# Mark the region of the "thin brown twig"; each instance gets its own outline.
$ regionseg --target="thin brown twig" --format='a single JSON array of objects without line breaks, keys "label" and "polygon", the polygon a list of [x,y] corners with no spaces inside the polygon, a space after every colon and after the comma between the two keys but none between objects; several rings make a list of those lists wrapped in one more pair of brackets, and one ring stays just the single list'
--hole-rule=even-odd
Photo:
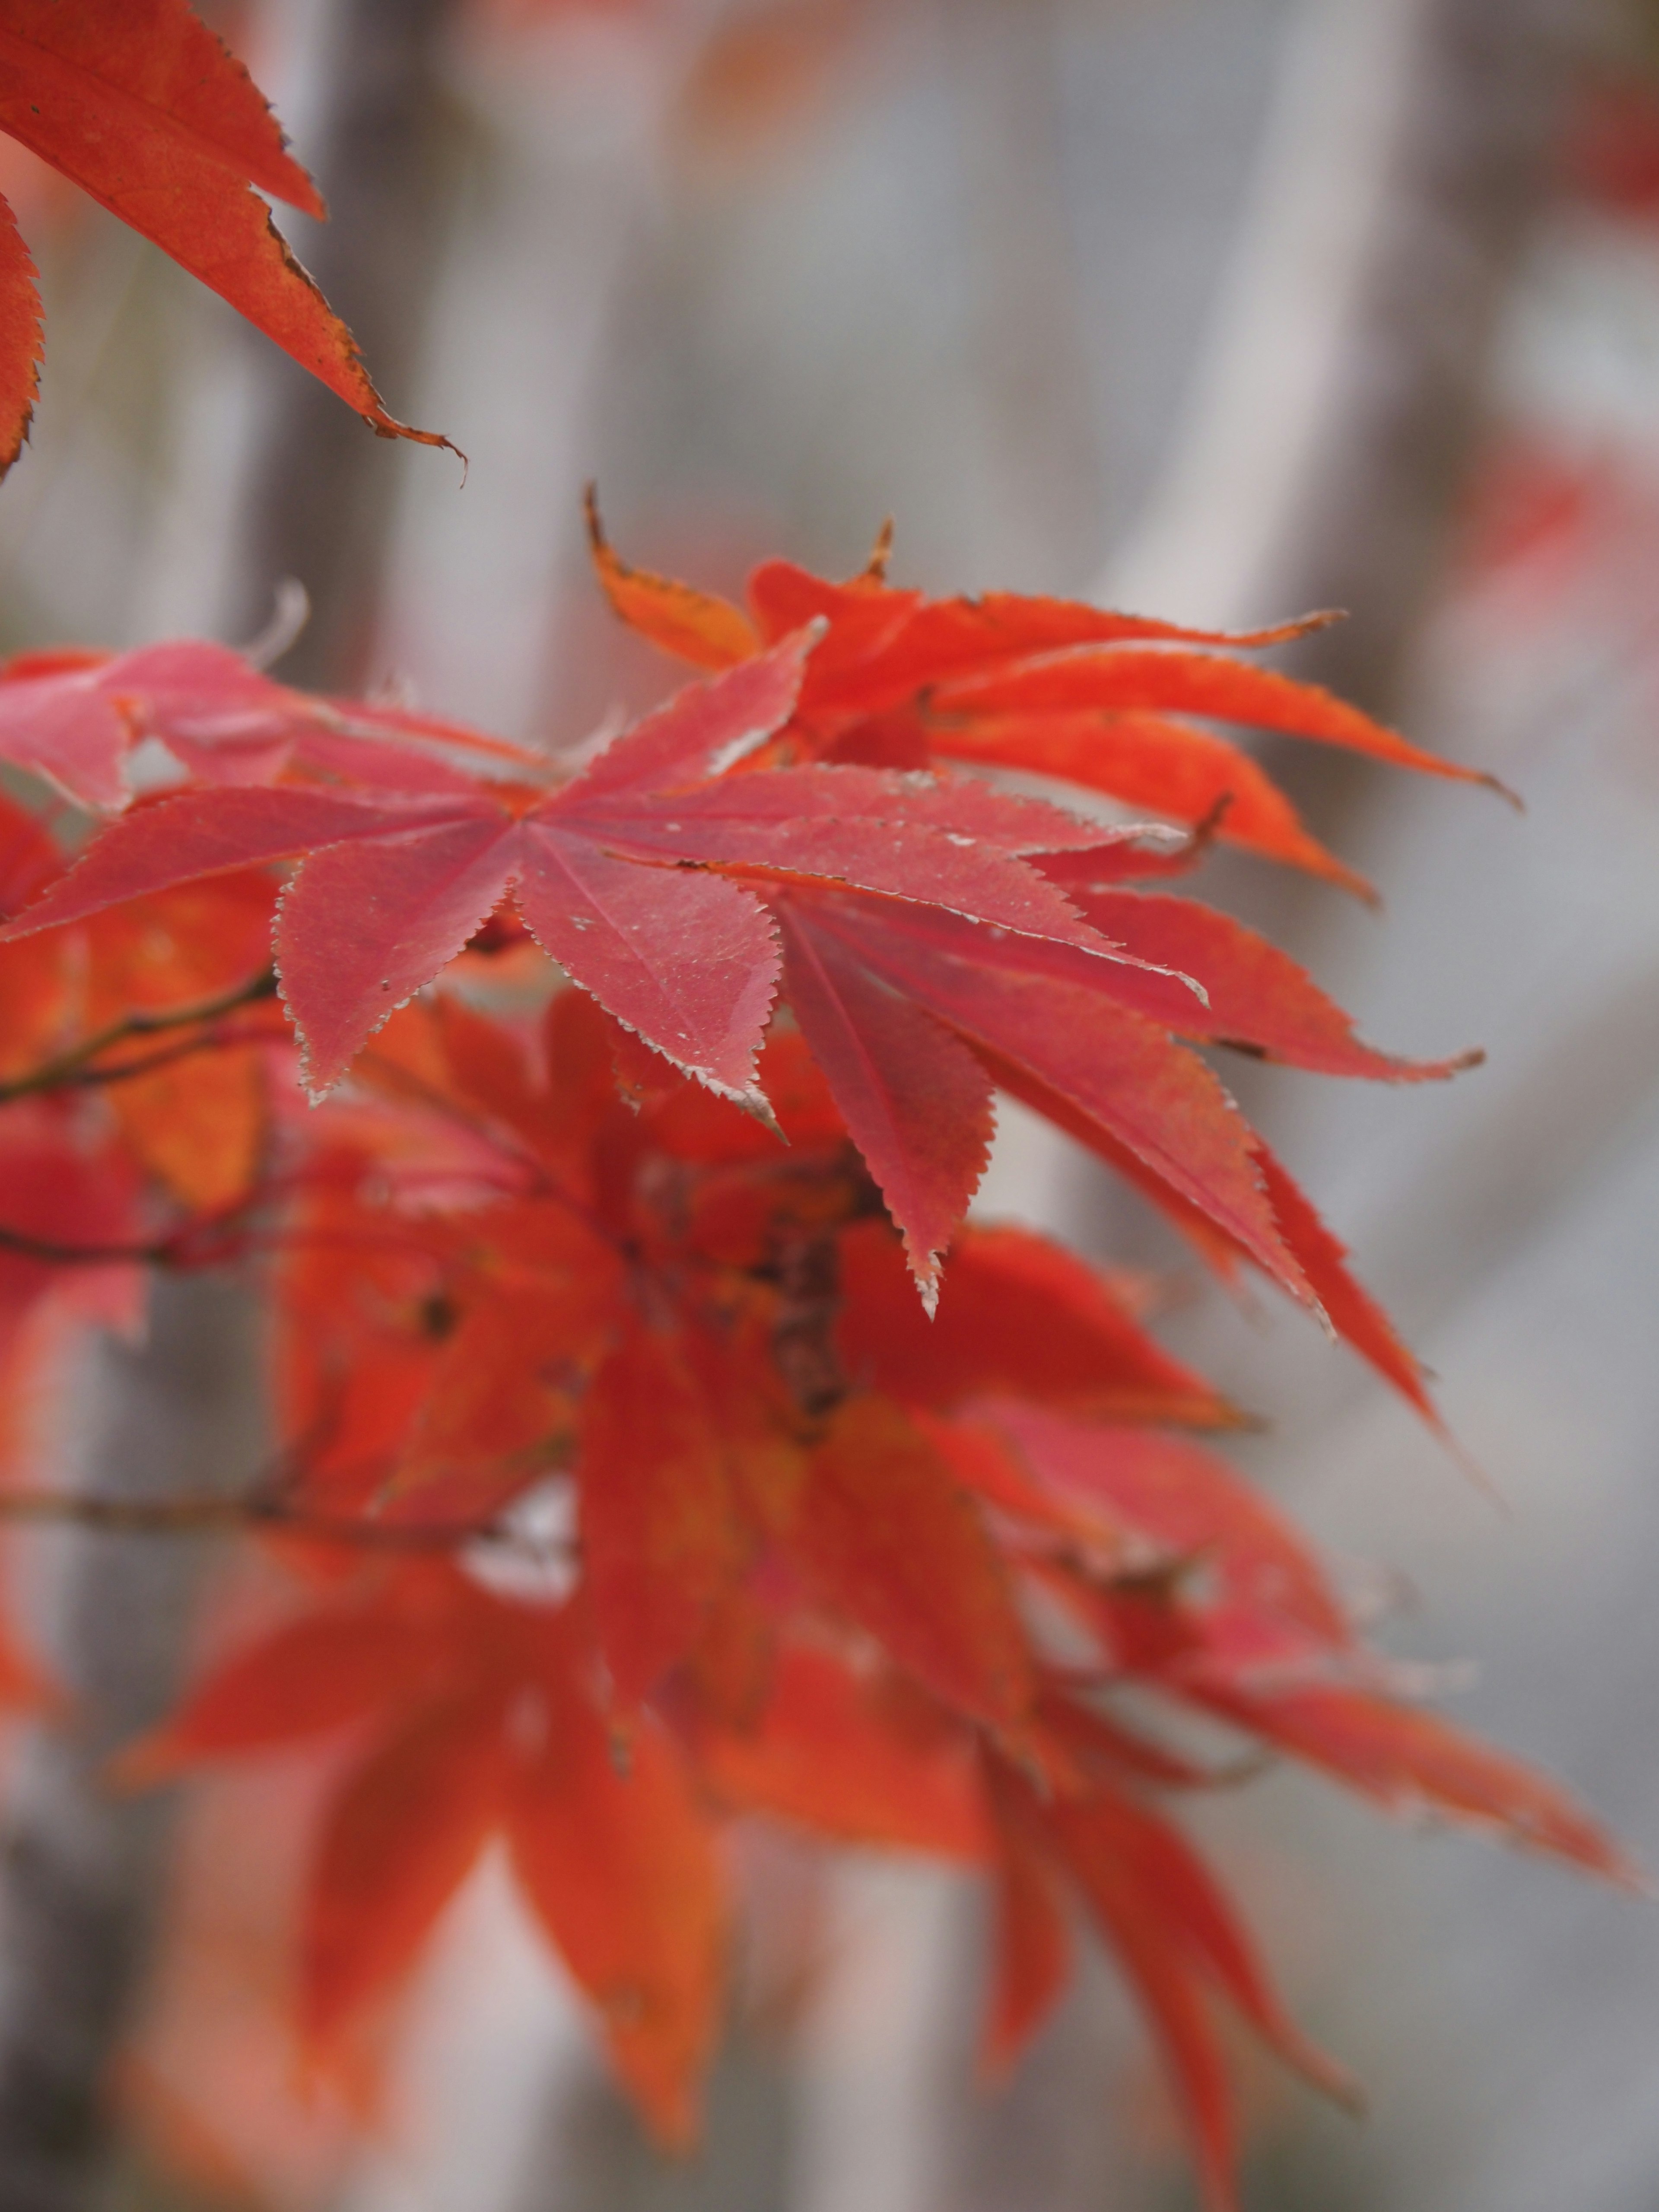
[{"label": "thin brown twig", "polygon": [[277,1031],[250,1026],[226,1027],[215,1024],[194,1035],[172,1040],[134,1058],[110,1065],[85,1066],[60,1076],[53,1087],[75,1088],[112,1086],[208,1050],[226,1050],[279,1040]]},{"label": "thin brown twig", "polygon": [[0,1224],[0,1249],[52,1265],[168,1264],[176,1260],[179,1241],[174,1236],[146,1243],[69,1244],[36,1236],[11,1226]]},{"label": "thin brown twig", "polygon": [[155,1010],[135,1009],[40,1066],[0,1084],[0,1105],[48,1090],[111,1078],[86,1073],[100,1055],[120,1043],[219,1018],[241,1007],[276,995],[278,984],[274,969],[268,969],[231,990],[188,1006]]},{"label": "thin brown twig", "polygon": [[276,1529],[325,1542],[367,1550],[443,1552],[475,1541],[512,1540],[499,1522],[395,1522],[317,1512],[282,1498],[264,1495],[223,1496],[206,1492],[148,1498],[125,1498],[64,1492],[0,1492],[0,1521],[65,1525],[106,1533],[145,1535],[234,1534],[250,1529]]},{"label": "thin brown twig", "polygon": [[226,1209],[188,1221],[164,1235],[143,1241],[70,1243],[40,1237],[12,1224],[0,1224],[0,1249],[48,1264],[66,1266],[122,1264],[185,1267],[210,1267],[228,1259],[242,1248],[240,1226],[264,1194],[256,1190]]}]

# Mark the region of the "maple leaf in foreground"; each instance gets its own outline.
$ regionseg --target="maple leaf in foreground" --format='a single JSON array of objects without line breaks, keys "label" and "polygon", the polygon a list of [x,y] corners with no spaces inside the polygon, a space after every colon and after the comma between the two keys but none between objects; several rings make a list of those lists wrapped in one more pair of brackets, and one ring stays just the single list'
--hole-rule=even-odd
[{"label": "maple leaf in foreground", "polygon": [[531,756],[442,723],[290,693],[217,647],[170,645],[106,661],[15,665],[0,685],[0,752],[82,788],[120,781],[123,747],[154,738],[202,788],[133,809],[3,934],[12,939],[165,888],[260,862],[298,860],[278,916],[275,953],[314,1092],[327,1089],[386,1012],[434,977],[508,892],[540,945],[648,1045],[713,1087],[761,1107],[752,1063],[780,983],[901,1231],[925,1300],[984,1166],[997,1084],[1047,1114],[1132,1180],[1217,1262],[1246,1259],[1329,1322],[1432,1419],[1415,1363],[1345,1267],[1340,1249],[1188,1042],[1220,1042],[1317,1070],[1405,1081],[1447,1075],[1467,1060],[1415,1065],[1372,1052],[1294,963],[1224,915],[1133,888],[1148,858],[1144,837],[957,774],[791,756],[820,659],[838,650],[835,619],[817,615],[809,627],[683,693],[555,788]]},{"label": "maple leaf in foreground", "polygon": [[[293,159],[271,112],[242,66],[182,0],[9,0],[0,17],[0,126],[198,277],[354,408],[379,434],[447,446],[447,439],[399,423],[387,413],[350,337],[276,228],[260,192],[319,218],[326,212],[310,178]],[[0,199],[0,474],[18,458],[38,390],[41,311],[33,264],[9,206]]]}]

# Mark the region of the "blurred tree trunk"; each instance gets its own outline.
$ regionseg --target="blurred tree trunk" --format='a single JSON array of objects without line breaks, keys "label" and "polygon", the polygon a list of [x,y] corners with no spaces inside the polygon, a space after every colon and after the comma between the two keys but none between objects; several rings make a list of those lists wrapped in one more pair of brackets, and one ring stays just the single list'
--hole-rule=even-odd
[{"label": "blurred tree trunk", "polygon": [[[104,1764],[118,1746],[160,1718],[174,1694],[205,1547],[191,1540],[65,1532],[29,1539],[27,1558],[46,1594],[45,1643],[72,1705],[61,1726],[41,1729],[24,1745],[10,1782],[0,1869],[0,2203],[6,2212],[86,2212],[112,2154],[113,2125],[106,2093],[108,2062],[132,2010],[156,1919],[169,1809],[166,1798],[117,1796],[102,1782]],[[148,1336],[137,1347],[101,1343],[91,1353],[86,1434],[69,1454],[77,1481],[90,1492],[129,1499],[229,1486],[249,1479],[258,1447],[260,1394],[251,1307],[221,1280],[162,1279],[153,1288]]]},{"label": "blurred tree trunk", "polygon": [[[1290,36],[1281,97],[1183,434],[1142,526],[1105,580],[1115,597],[1227,626],[1318,605],[1350,609],[1352,619],[1302,647],[1298,668],[1383,715],[1397,711],[1413,641],[1439,584],[1449,526],[1476,446],[1492,337],[1549,188],[1553,146],[1575,71],[1604,31],[1613,0],[1308,0]],[[1344,788],[1346,765],[1321,757],[1316,771],[1290,768],[1309,803]]]},{"label": "blurred tree trunk", "polygon": [[988,475],[1000,582],[1042,590],[1071,590],[1100,556],[1101,470],[1096,407],[1079,312],[1062,156],[1060,21],[1056,0],[951,0],[944,13],[957,103],[974,283],[973,359],[983,426],[981,464]]},{"label": "blurred tree trunk", "polygon": [[[335,0],[321,59],[322,94],[313,143],[304,149],[330,208],[330,222],[306,240],[302,256],[353,334],[393,414],[409,416],[441,228],[448,140],[441,56],[453,0]],[[231,635],[252,635],[266,622],[281,580],[296,577],[311,598],[310,621],[283,662],[284,679],[301,685],[349,689],[363,678],[376,616],[399,448],[379,439],[331,393],[284,358],[271,354],[265,365],[273,393],[271,419],[252,471],[243,556],[235,568],[238,601],[226,626]]]},{"label": "blurred tree trunk", "polygon": [[[179,1685],[204,1556],[198,1542],[82,1534],[35,1540],[34,1556],[54,1564],[42,1629],[74,1704],[67,1722],[32,1739],[21,1759],[0,1863],[0,2205],[5,2212],[82,2212],[101,2195],[119,2152],[107,2094],[109,2065],[138,1997],[161,1902],[168,1816],[166,1799],[112,1796],[100,1778],[110,1753],[164,1713]],[[340,0],[332,11],[317,169],[334,219],[307,257],[397,409],[412,381],[439,210],[440,44],[449,0]],[[299,576],[313,599],[313,622],[287,660],[286,673],[309,684],[348,684],[373,617],[395,453],[310,377],[272,357],[272,416],[254,457],[240,546],[227,547],[226,569],[242,600],[229,614],[233,635],[259,629],[283,576]],[[161,1278],[152,1285],[149,1332],[138,1347],[99,1346],[88,1421],[74,1477],[93,1492],[128,1498],[230,1485],[250,1479],[263,1425],[257,1317],[251,1297],[222,1280]]]}]

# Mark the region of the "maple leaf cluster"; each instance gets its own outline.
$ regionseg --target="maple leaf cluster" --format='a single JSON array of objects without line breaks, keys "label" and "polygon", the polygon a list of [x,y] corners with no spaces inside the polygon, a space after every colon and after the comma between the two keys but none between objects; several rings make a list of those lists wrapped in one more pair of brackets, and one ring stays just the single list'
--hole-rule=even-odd
[{"label": "maple leaf cluster", "polygon": [[1249,722],[1443,775],[1464,775],[1328,696],[1240,657],[1291,631],[1221,639],[1051,599],[933,599],[886,584],[884,555],[848,584],[774,561],[754,574],[746,611],[624,565],[594,524],[599,574],[619,613],[705,675],[574,766],[400,708],[301,695],[208,644],[25,658],[0,671],[0,756],[105,822],[72,860],[21,805],[1,823],[0,1355],[21,1373],[52,1314],[110,1318],[145,1264],[256,1267],[272,1300],[280,1450],[245,1515],[297,1577],[291,1617],[217,1666],[124,1765],[130,1781],[336,1735],[350,1747],[319,1824],[297,1980],[303,2028],[322,2060],[399,1984],[486,1844],[501,1838],[524,1897],[592,2006],[618,2071],[665,2139],[688,2138],[721,2012],[730,1821],[755,1816],[983,1868],[999,1910],[985,2056],[1012,2063],[1061,1992],[1081,1924],[1110,1946],[1145,2008],[1186,2105],[1208,2203],[1231,2205],[1237,2142],[1217,2016],[1229,2009],[1316,2086],[1346,2096],[1346,2078],[1303,2037],[1178,1814],[1184,1797],[1237,1769],[1193,1753],[1191,1719],[1315,1768],[1388,1808],[1429,1808],[1622,1881],[1619,1850],[1560,1790],[1406,1700],[1303,1537],[1204,1443],[1241,1414],[1148,1335],[1133,1286],[1027,1231],[965,1224],[1002,1090],[1035,1107],[1144,1193],[1224,1277],[1249,1265],[1334,1328],[1437,1426],[1418,1364],[1198,1048],[1225,1045],[1320,1072],[1411,1082],[1453,1072],[1383,1056],[1283,953],[1178,887],[1217,837],[1358,887],[1215,720]]}]

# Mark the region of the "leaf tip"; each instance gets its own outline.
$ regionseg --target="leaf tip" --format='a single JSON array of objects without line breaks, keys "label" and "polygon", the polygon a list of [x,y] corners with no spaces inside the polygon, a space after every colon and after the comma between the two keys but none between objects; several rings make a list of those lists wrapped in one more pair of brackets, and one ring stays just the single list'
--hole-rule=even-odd
[{"label": "leaf tip", "polygon": [[860,580],[877,584],[884,583],[893,548],[895,534],[895,518],[890,514],[884,520],[878,530]]},{"label": "leaf tip", "polygon": [[769,1100],[757,1084],[742,1090],[732,1089],[726,1093],[743,1110],[754,1119],[782,1145],[788,1147],[790,1140],[778,1120]]},{"label": "leaf tip", "polygon": [[1454,1435],[1431,1401],[1431,1425],[1459,1471],[1505,1519],[1513,1520],[1517,1510],[1498,1481],[1464,1443]]},{"label": "leaf tip", "polygon": [[1523,799],[1515,789],[1506,784],[1494,774],[1482,771],[1475,777],[1480,785],[1496,793],[1517,813],[1524,816],[1528,811]]}]

